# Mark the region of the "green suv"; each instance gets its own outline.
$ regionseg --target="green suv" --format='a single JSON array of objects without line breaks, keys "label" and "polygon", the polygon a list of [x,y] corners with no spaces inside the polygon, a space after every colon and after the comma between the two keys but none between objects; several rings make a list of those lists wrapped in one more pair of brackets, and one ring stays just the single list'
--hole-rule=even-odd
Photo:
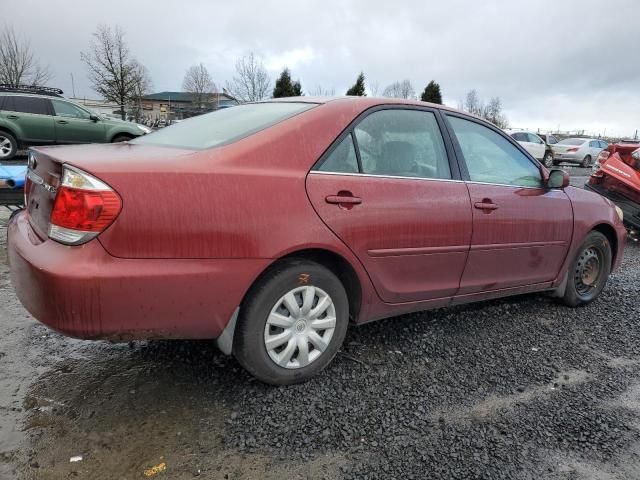
[{"label": "green suv", "polygon": [[66,99],[55,93],[42,94],[24,93],[20,90],[0,89],[0,161],[9,159],[15,155],[17,150],[33,145],[70,144],[77,143],[104,143],[126,141],[151,131],[148,127],[129,122],[104,118],[77,104]]}]

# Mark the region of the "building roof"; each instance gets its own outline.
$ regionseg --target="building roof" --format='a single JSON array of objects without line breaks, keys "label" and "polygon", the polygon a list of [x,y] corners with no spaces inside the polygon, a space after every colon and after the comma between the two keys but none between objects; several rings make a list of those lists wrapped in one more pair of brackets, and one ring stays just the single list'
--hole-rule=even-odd
[{"label": "building roof", "polygon": [[[189,103],[192,102],[193,98],[192,94],[188,92],[172,91],[165,91],[151,94],[143,96],[143,100],[174,102],[185,102]],[[230,95],[223,93],[216,93],[212,96],[217,96],[221,99],[235,100]]]}]

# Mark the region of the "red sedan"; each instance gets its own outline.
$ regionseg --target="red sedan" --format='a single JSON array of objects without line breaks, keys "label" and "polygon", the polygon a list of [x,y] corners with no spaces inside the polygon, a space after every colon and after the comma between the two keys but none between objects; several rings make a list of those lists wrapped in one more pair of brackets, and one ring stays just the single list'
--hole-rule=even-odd
[{"label": "red sedan", "polygon": [[547,171],[510,137],[487,122],[443,106],[403,100],[348,97],[334,100],[301,98],[242,105],[198,117],[123,144],[35,148],[30,151],[25,211],[13,217],[8,229],[11,276],[20,300],[38,320],[67,335],[88,339],[185,338],[214,338],[225,353],[233,353],[244,367],[262,381],[277,384],[300,382],[319,372],[334,358],[349,325],[410,312],[537,291],[553,292],[571,307],[594,301],[604,287],[610,272],[620,265],[625,241],[622,213],[602,196],[568,186],[568,176],[561,170]]}]

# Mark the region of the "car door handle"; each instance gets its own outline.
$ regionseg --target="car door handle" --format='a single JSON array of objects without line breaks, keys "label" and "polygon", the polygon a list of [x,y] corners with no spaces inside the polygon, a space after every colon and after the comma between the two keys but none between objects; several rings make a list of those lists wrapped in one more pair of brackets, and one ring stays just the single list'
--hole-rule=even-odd
[{"label": "car door handle", "polygon": [[330,195],[325,198],[325,202],[332,204],[345,204],[354,205],[362,203],[362,199],[358,197],[351,196],[345,195]]},{"label": "car door handle", "polygon": [[57,123],[60,124],[68,124],[69,122],[65,120],[58,120]]},{"label": "car door handle", "polygon": [[477,209],[484,210],[489,210],[489,211],[498,209],[499,208],[497,204],[492,203],[483,201],[484,202],[475,202],[473,206]]},{"label": "car door handle", "polygon": [[7,118],[10,119],[14,120],[15,119],[19,119],[19,116],[15,115],[7,115]]}]

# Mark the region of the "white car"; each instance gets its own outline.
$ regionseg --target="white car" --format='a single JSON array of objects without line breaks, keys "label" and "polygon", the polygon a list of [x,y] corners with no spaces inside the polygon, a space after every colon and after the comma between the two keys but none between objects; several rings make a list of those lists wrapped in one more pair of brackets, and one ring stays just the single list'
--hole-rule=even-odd
[{"label": "white car", "polygon": [[544,161],[547,148],[546,144],[543,139],[536,134],[531,132],[520,130],[507,130],[506,132],[526,149],[536,160]]}]

